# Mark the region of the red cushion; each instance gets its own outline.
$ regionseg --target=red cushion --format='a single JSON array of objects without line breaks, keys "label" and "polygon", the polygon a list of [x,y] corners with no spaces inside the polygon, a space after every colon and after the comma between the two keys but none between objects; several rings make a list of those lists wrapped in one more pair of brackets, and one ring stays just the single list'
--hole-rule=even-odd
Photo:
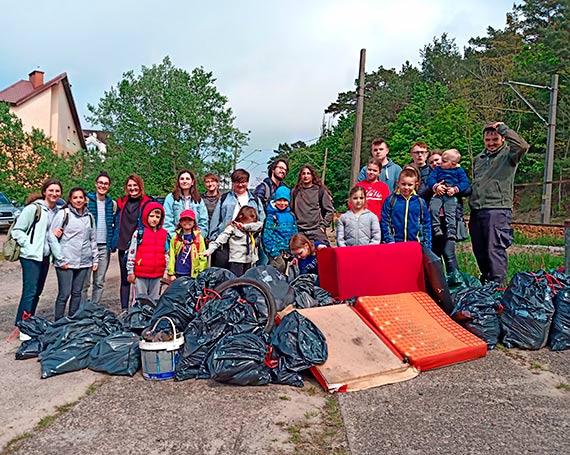
[{"label": "red cushion", "polygon": [[320,286],[337,298],[344,299],[359,296],[373,296],[422,291],[426,290],[424,277],[421,245],[415,241],[389,244],[328,248],[324,248],[317,252]]}]

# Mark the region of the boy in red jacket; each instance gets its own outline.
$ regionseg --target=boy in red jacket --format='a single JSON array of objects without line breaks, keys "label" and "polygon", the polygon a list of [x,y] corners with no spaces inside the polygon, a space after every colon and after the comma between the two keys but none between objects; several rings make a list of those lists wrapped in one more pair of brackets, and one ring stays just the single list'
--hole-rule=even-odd
[{"label": "boy in red jacket", "polygon": [[168,232],[162,228],[165,216],[164,207],[157,202],[152,201],[143,206],[141,217],[143,228],[135,230],[130,245],[127,260],[128,281],[135,286],[137,296],[145,294],[157,301],[160,295],[160,284],[161,278],[168,279],[167,271],[168,257]]}]

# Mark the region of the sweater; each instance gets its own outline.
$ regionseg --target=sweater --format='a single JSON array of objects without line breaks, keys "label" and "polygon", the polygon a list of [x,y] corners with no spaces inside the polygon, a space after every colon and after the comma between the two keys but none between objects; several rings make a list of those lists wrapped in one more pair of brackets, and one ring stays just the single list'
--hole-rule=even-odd
[{"label": "sweater", "polygon": [[504,137],[505,141],[498,150],[491,152],[485,149],[474,159],[472,168],[473,170],[472,191],[469,201],[472,210],[487,209],[512,209],[514,190],[514,177],[520,160],[531,146],[515,132],[502,123],[497,129],[498,133]]},{"label": "sweater", "polygon": [[291,212],[289,206],[284,210],[279,210],[275,207],[273,201],[267,205],[267,215],[263,230],[262,238],[265,251],[269,257],[274,258],[278,256],[282,252],[289,252],[289,242],[292,236],[298,232],[295,216]]},{"label": "sweater", "polygon": [[133,233],[138,229],[138,220],[141,207],[151,200],[151,198],[144,194],[139,198],[131,198],[127,195],[117,200],[117,212],[115,216],[115,227],[113,239],[111,247],[112,250],[118,249],[125,252],[129,247]]},{"label": "sweater", "polygon": [[458,188],[458,193],[462,193],[468,190],[470,186],[469,179],[464,169],[458,166],[451,169],[444,169],[438,166],[430,174],[428,178],[427,183],[430,189],[434,190],[434,187],[442,181],[444,181],[445,186]]},{"label": "sweater", "polygon": [[323,188],[315,185],[305,188],[294,188],[291,192],[291,200],[290,207],[296,218],[299,231],[309,231],[330,226],[334,213],[334,208],[332,198],[328,192]]},{"label": "sweater", "polygon": [[381,239],[380,227],[378,218],[375,214],[368,210],[364,210],[364,212],[357,216],[351,210],[340,216],[337,226],[337,246],[341,247],[346,246],[366,245],[373,244],[379,244]]}]

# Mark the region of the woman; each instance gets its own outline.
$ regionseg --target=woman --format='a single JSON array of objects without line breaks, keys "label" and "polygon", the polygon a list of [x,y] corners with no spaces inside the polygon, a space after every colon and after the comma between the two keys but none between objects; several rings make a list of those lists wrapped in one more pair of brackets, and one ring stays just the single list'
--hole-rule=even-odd
[{"label": "woman", "polygon": [[79,307],[83,285],[89,271],[96,271],[98,267],[98,258],[99,254],[96,235],[96,228],[93,215],[89,211],[86,205],[87,199],[84,189],[75,187],[70,191],[66,207],[59,211],[52,222],[50,236],[53,236],[53,251],[58,282],[58,293],[55,304],[55,317],[56,321],[64,316],[66,304],[71,295],[68,315],[73,316]]},{"label": "woman", "polygon": [[[35,314],[39,299],[43,290],[49,267],[50,252],[53,245],[47,233],[57,209],[57,203],[62,193],[62,185],[57,179],[47,179],[41,187],[41,197],[31,196],[12,230],[12,235],[21,247],[20,256],[20,263],[22,267],[23,282],[22,293],[16,317],[16,323]],[[29,340],[30,337],[22,333],[16,327],[14,335],[19,334],[21,341]]]},{"label": "woman", "polygon": [[121,307],[123,311],[128,310],[130,298],[130,284],[128,280],[128,275],[126,267],[127,251],[129,247],[133,233],[137,229],[139,216],[141,208],[145,203],[151,200],[148,196],[144,194],[144,183],[142,178],[136,174],[132,174],[126,179],[125,188],[126,195],[117,200],[116,226],[119,228],[115,230],[115,237],[113,241],[113,250],[117,248],[119,262],[121,279],[120,294]]},{"label": "woman", "polygon": [[175,233],[176,227],[181,213],[185,210],[193,210],[197,218],[197,223],[204,237],[208,232],[208,211],[200,195],[196,186],[196,178],[194,173],[186,168],[178,172],[173,192],[167,195],[164,202],[165,216],[164,227],[172,237]]},{"label": "woman", "polygon": [[296,184],[292,190],[291,195],[291,209],[296,216],[299,233],[303,234],[311,240],[329,244],[329,241],[326,234],[326,228],[330,226],[334,213],[333,199],[329,189],[322,183],[313,166],[306,164],[301,167]]}]

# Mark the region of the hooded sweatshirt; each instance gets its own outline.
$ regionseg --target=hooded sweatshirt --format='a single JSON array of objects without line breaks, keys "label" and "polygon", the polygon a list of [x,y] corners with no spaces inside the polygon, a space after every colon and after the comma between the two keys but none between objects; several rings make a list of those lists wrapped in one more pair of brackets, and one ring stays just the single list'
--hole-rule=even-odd
[{"label": "hooded sweatshirt", "polygon": [[[49,235],[51,238],[52,248],[55,259],[54,265],[57,267],[67,264],[70,269],[77,269],[90,267],[98,263],[98,251],[96,237],[96,228],[93,217],[85,205],[83,213],[79,213],[74,207],[68,206],[58,211],[51,225]],[[53,233],[53,229],[63,228],[63,234],[58,240]]]},{"label": "hooded sweatshirt", "polygon": [[[162,276],[167,269],[168,260],[167,253],[169,248],[168,243],[168,232],[162,228],[165,217],[164,207],[159,203],[153,201],[146,204],[143,208],[141,219],[144,228],[135,230],[131,240],[127,260],[127,272],[141,278],[158,278]],[[151,211],[159,208],[161,214],[161,218],[156,231],[148,225],[148,217]]]},{"label": "hooded sweatshirt", "polygon": [[277,257],[282,252],[289,252],[289,241],[293,235],[298,232],[296,220],[289,207],[283,210],[279,210],[274,204],[277,199],[284,199],[290,202],[290,192],[287,187],[281,186],[276,190],[273,201],[269,203],[266,209],[267,213],[262,236],[264,248],[267,255],[273,258]]}]

